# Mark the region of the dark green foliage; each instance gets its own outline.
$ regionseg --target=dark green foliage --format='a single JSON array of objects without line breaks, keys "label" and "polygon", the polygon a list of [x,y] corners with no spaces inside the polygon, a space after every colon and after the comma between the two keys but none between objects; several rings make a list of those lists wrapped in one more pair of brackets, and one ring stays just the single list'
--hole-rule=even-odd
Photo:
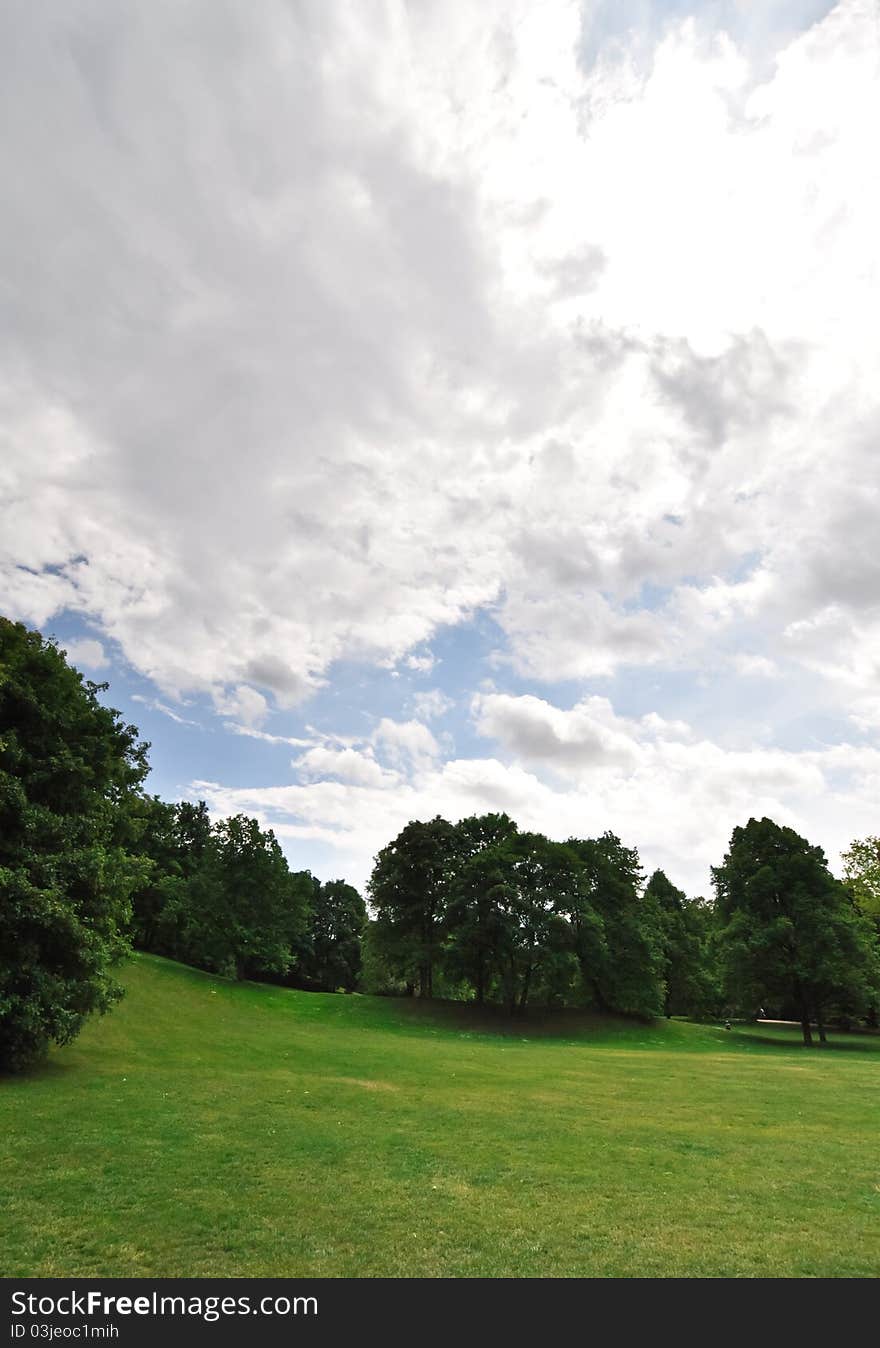
[{"label": "dark green foliage", "polygon": [[361,971],[361,942],[367,923],[366,905],[356,889],[340,879],[323,883],[314,880],[311,886],[309,915],[303,954],[297,970],[297,978],[320,990],[333,991],[341,988],[351,992],[357,987]]},{"label": "dark green foliage", "polygon": [[454,866],[450,874],[445,923],[444,968],[449,979],[471,989],[477,1003],[482,1004],[490,994],[499,969],[508,893],[511,885],[511,860],[510,845],[517,832],[517,824],[504,813],[464,818],[456,827],[457,843]]},{"label": "dark green foliage", "polygon": [[417,986],[420,996],[432,997],[434,968],[439,956],[450,889],[459,847],[456,831],[448,822],[438,816],[429,822],[413,821],[395,839],[379,852],[369,884],[369,890],[377,915],[376,938],[390,964],[407,983]]},{"label": "dark green foliage", "polygon": [[361,941],[361,968],[359,982],[359,990],[372,995],[399,997],[411,993],[413,989],[393,966],[386,953],[377,920],[368,920]]},{"label": "dark green foliage", "polygon": [[829,873],[824,854],[793,831],[766,818],[735,829],[723,865],[713,871],[717,891],[726,991],[740,1007],[754,1007],[766,1000],[792,1003],[801,1022],[805,1043],[812,1043],[811,1020],[815,1019],[824,1038],[824,1021],[831,1007],[857,1015],[865,1012],[876,997],[879,978],[876,936],[869,921],[859,911],[849,891]]},{"label": "dark green foliage", "polygon": [[142,948],[171,956],[193,965],[240,978],[285,974],[304,940],[312,890],[311,876],[291,873],[273,832],[261,830],[257,821],[240,814],[212,825],[204,802],[167,805],[155,800],[145,803],[140,847],[151,864],[147,884],[136,892],[134,903],[135,941]]},{"label": "dark green foliage", "polygon": [[570,840],[568,846],[579,857],[585,871],[584,886],[579,900],[583,930],[580,939],[588,958],[580,957],[585,986],[601,1009],[651,1017],[663,1011],[662,941],[659,917],[653,901],[642,893],[639,857],[635,849],[626,848],[616,836],[608,832],[598,839]]},{"label": "dark green foliage", "polygon": [[577,865],[576,857],[560,844],[551,842],[539,834],[518,833],[505,847],[509,858],[508,881],[503,909],[504,922],[498,949],[500,986],[503,999],[510,1010],[524,1010],[533,991],[538,990],[546,1003],[564,999],[576,968],[572,947],[571,929],[558,905],[559,898]]},{"label": "dark green foliage", "polygon": [[131,813],[136,791],[147,770],[146,745],[139,743],[135,727],[124,725],[117,712],[102,705],[97,696],[106,687],[85,681],[53,643],[20,625],[0,618],[0,1067],[19,1068],[40,1054],[51,1040],[62,1044],[76,1036],[88,1014],[107,1010],[120,994],[109,969],[126,951],[131,892],[143,876],[144,866],[125,850],[132,833]]},{"label": "dark green foliage", "polygon": [[504,842],[475,852],[463,860],[452,883],[447,913],[447,937],[444,953],[445,968],[454,982],[457,978],[471,988],[477,1003],[482,1004],[489,994],[500,967],[504,945],[509,899],[512,889],[510,852]]},{"label": "dark green foliage", "polygon": [[421,995],[431,995],[436,968],[442,970],[444,987],[479,1002],[500,1001],[511,1011],[521,1010],[535,997],[546,1005],[591,1001],[602,1007],[647,1016],[657,1014],[662,1004],[660,922],[654,905],[642,897],[638,855],[609,834],[598,840],[556,843],[539,834],[519,832],[514,821],[502,813],[466,818],[454,827],[441,820],[410,824],[378,857],[370,888],[378,916],[372,940],[387,969],[405,986],[418,985]]},{"label": "dark green foliage", "polygon": [[699,900],[691,900],[671,883],[663,871],[653,872],[645,891],[646,900],[653,903],[659,918],[662,958],[662,974],[665,987],[664,1011],[667,1017],[680,1014],[702,1017],[719,1013],[721,1005],[721,993],[713,929],[713,912],[710,906]]},{"label": "dark green foliage", "polygon": [[133,812],[133,836],[131,845],[144,860],[143,880],[132,896],[132,939],[136,947],[166,955],[174,954],[174,942],[168,916],[181,906],[187,880],[191,871],[191,856],[182,838],[179,823],[179,807],[162,801],[157,797],[142,796],[136,801]]}]

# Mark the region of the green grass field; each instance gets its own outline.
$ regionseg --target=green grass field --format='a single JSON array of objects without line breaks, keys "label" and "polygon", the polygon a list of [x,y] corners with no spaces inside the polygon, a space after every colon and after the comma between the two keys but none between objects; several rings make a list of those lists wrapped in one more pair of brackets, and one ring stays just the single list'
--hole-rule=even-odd
[{"label": "green grass field", "polygon": [[842,1035],[825,1049],[803,1050],[797,1031],[725,1030],[677,1022],[649,1026],[564,1014],[515,1025],[454,1007],[430,1009],[398,1001],[302,993],[225,981],[143,955],[125,969],[126,1001],[33,1075],[0,1081],[0,1273],[6,1276],[875,1276],[880,1274],[880,1040]]}]

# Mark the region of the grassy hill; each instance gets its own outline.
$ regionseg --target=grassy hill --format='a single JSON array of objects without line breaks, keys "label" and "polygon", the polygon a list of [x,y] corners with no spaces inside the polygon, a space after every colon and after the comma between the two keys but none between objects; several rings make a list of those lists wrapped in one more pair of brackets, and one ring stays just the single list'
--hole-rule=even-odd
[{"label": "grassy hill", "polygon": [[7,1276],[588,1276],[875,1276],[880,1273],[880,1041],[841,1036],[825,1050],[805,1051],[786,1029],[736,1031],[673,1022],[649,1026],[564,1013],[515,1024],[455,1007],[426,1008],[401,1001],[309,994],[225,981],[144,955],[125,969],[126,1001],[33,1076],[0,1081],[1,1273]]}]

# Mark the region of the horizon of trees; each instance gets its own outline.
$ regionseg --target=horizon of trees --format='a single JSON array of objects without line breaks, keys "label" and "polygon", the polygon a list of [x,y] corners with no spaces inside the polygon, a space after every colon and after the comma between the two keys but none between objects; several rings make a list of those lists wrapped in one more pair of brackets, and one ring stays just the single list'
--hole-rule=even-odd
[{"label": "horizon of trees", "polygon": [[354,886],[291,869],[272,831],[245,815],[212,820],[204,802],[170,804],[144,792],[148,744],[97,696],[108,687],[83,678],[53,640],[0,617],[0,1067],[19,1067],[77,1034],[88,1014],[107,1011],[121,994],[111,969],[135,946],[226,976],[269,980],[306,988],[450,997],[522,1012],[531,1004],[582,1006],[634,1016],[751,1014],[764,1005],[800,1021],[808,1044],[814,1022],[823,1041],[827,1024],[863,1019],[876,1027],[880,997],[880,837],[855,840],[844,857],[844,881],[833,878],[822,850],[767,818],[736,827],[722,865],[713,868],[714,900],[688,898],[661,870],[645,878],[637,852],[611,833],[560,842],[522,829],[506,813],[411,822],[378,853],[368,887],[374,916]]},{"label": "horizon of trees", "polygon": [[645,886],[637,853],[609,832],[598,838],[555,842],[538,833],[522,831],[505,813],[469,817],[454,825],[438,817],[428,823],[413,821],[378,856],[368,889],[377,915],[369,930],[365,967],[375,986],[430,996],[438,986],[445,996],[504,1005],[509,1012],[524,1010],[531,999],[547,1005],[588,1007],[643,1017],[678,1014],[710,1015],[720,1009],[721,993],[714,971],[710,904],[688,898],[657,870]]},{"label": "horizon of trees", "polygon": [[145,879],[132,893],[132,936],[133,946],[229,977],[281,982],[315,990],[355,989],[360,971],[360,938],[367,919],[366,906],[356,889],[340,879],[322,883],[308,871],[292,872],[272,830],[263,830],[257,820],[241,814],[212,822],[205,802],[168,804],[155,797],[141,797],[136,804],[133,845],[146,862]]},{"label": "horizon of trees", "polygon": [[875,836],[853,844],[845,856],[848,884],[832,876],[823,852],[791,829],[764,818],[734,829],[724,863],[713,868],[714,902],[688,898],[658,869],[645,885],[637,853],[614,835],[554,842],[537,833],[522,832],[506,814],[488,814],[451,824],[438,816],[427,823],[413,820],[378,855],[368,889],[377,915],[368,932],[370,975],[391,990],[443,995],[477,1002],[496,1001],[512,1012],[524,1010],[531,996],[545,1005],[582,1006],[629,1015],[754,1016],[765,1005],[801,1025],[804,1042],[811,1045],[814,1022],[821,1042],[831,1021],[846,1025],[861,1019],[876,1027],[880,992],[880,841]]}]

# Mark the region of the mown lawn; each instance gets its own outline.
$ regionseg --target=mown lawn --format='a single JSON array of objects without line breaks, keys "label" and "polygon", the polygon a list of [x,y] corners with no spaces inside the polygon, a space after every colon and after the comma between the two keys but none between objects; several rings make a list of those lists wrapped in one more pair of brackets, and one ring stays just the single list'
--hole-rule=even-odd
[{"label": "mown lawn", "polygon": [[733,1030],[671,1022],[648,1027],[578,1016],[548,1017],[514,1027],[455,1008],[427,1009],[380,999],[309,994],[227,982],[143,955],[125,970],[128,997],[32,1076],[0,1080],[0,1273],[6,1276],[878,1276],[880,1270],[880,1040],[840,1035],[825,1049],[805,1050],[785,1028]]}]

